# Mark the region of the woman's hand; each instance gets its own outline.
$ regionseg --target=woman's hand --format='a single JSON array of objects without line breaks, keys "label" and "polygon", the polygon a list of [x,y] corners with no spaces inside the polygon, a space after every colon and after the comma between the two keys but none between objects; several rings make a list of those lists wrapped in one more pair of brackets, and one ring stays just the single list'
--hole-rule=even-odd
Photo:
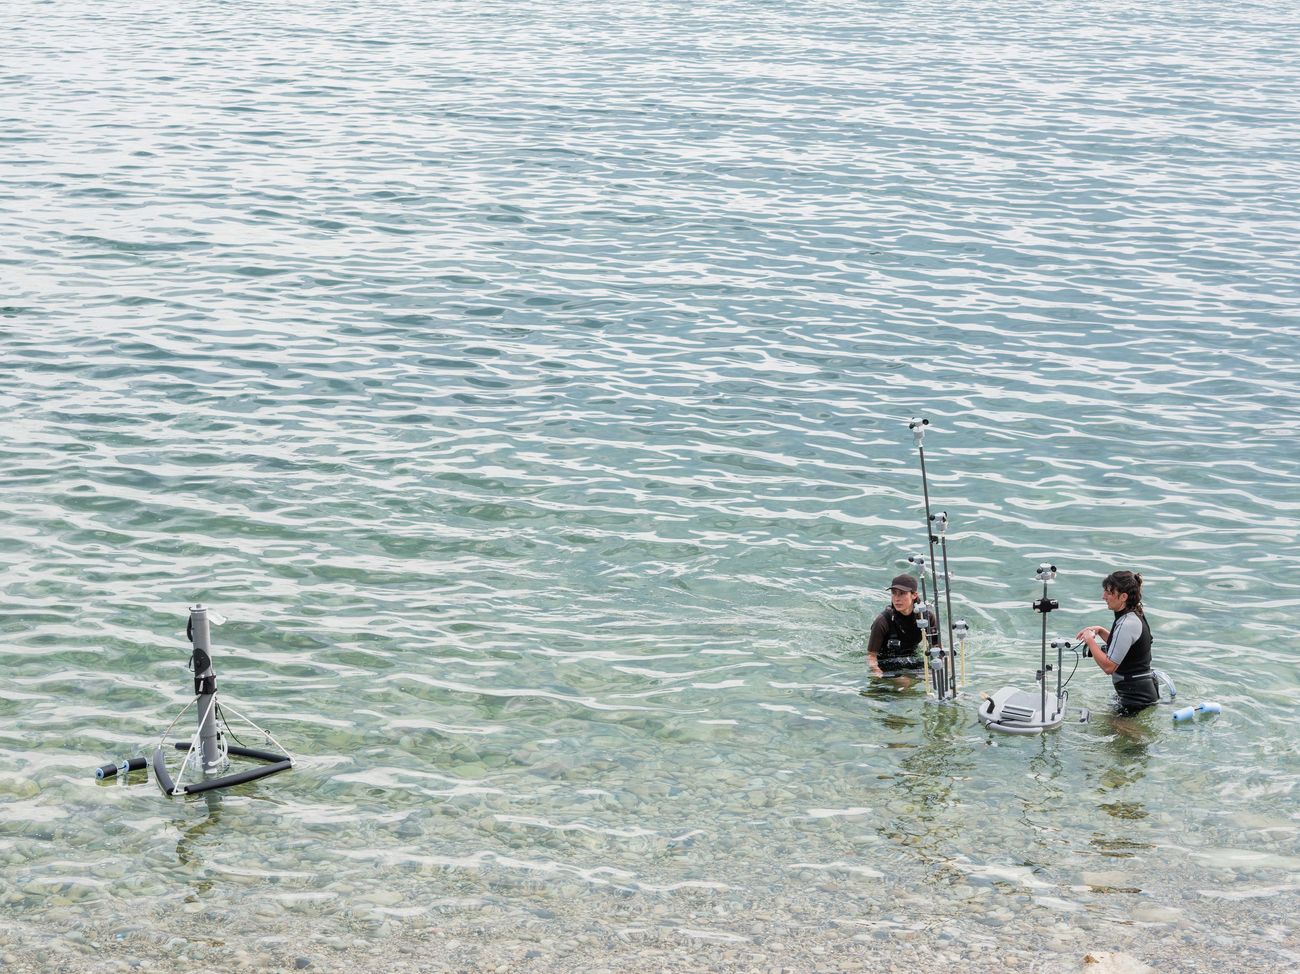
[{"label": "woman's hand", "polygon": [[[1101,626],[1088,626],[1079,631],[1076,638],[1082,640],[1089,650],[1089,654],[1105,672],[1112,672],[1115,665],[1105,658],[1104,652],[1098,641],[1109,639],[1110,631]],[[1107,666],[1111,666],[1113,668],[1108,671]]]}]

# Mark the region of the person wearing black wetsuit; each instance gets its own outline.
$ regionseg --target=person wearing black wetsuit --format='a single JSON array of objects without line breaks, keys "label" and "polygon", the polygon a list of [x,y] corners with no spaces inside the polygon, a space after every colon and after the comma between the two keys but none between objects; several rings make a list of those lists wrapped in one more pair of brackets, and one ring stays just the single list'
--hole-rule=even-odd
[{"label": "person wearing black wetsuit", "polygon": [[[890,584],[891,605],[882,611],[872,623],[867,652],[867,661],[872,674],[878,677],[908,675],[923,669],[922,654],[925,650],[924,639],[926,633],[918,623],[920,618],[914,611],[919,598],[916,578],[907,574],[900,574]],[[934,632],[934,620],[932,615],[929,620],[930,631]]]},{"label": "person wearing black wetsuit", "polygon": [[1103,598],[1107,606],[1114,614],[1114,620],[1109,630],[1101,626],[1087,626],[1075,638],[1082,639],[1099,667],[1112,678],[1122,713],[1134,713],[1158,702],[1158,685],[1152,670],[1152,634],[1142,606],[1142,577],[1130,571],[1114,571],[1102,583]]}]

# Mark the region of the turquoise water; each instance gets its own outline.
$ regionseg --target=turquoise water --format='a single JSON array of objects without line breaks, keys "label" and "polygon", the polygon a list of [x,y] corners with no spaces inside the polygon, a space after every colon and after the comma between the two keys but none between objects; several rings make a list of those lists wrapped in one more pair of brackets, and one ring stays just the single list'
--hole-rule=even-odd
[{"label": "turquoise water", "polygon": [[[0,945],[14,963],[95,965],[168,948],[214,965],[236,948],[325,965],[338,947],[480,938],[465,966],[491,958],[559,970],[586,949],[632,970],[685,949],[683,970],[740,957],[829,971],[922,949],[925,963],[1062,971],[1089,950],[1124,950],[1164,970],[1276,971],[1296,966],[1300,844],[1296,629],[1300,530],[1299,16],[1290,4],[692,4],[232,3],[174,8],[74,3],[6,7],[0,327],[0,797]],[[1057,632],[1106,621],[1098,580],[1115,566],[1143,572],[1158,657],[1188,702],[1219,701],[1223,716],[1175,726],[1165,709],[1122,724],[1105,715],[1039,740],[989,736],[973,720],[977,691],[1032,682],[1038,649],[1035,565],[1059,564]],[[147,746],[187,700],[185,608],[199,600],[229,617],[213,636],[222,691],[299,757],[294,771],[212,799],[168,800],[146,779],[96,783],[93,767]],[[955,610],[973,623],[967,700],[950,707],[866,679],[864,639],[888,581],[921,545],[920,481],[906,421],[921,412],[934,422],[926,443],[935,505],[950,511]],[[1109,683],[1093,666],[1073,679],[1072,701],[1104,712]]]}]

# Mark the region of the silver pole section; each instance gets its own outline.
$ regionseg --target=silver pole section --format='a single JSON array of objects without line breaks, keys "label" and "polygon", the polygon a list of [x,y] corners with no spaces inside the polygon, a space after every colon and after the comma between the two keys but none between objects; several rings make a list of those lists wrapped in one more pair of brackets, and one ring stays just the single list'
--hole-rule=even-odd
[{"label": "silver pole section", "polygon": [[951,602],[951,581],[946,549],[946,530],[948,518],[945,511],[931,517],[932,525],[937,528],[940,540],[944,585],[944,592],[948,626],[948,638],[946,664],[948,671],[951,696],[955,700],[957,693],[956,651],[953,628],[954,624]]},{"label": "silver pole section", "polygon": [[939,617],[937,602],[939,595],[939,589],[936,560],[934,553],[935,535],[930,510],[924,453],[924,448],[918,442],[918,451],[920,459],[926,520],[926,530],[929,548],[929,558],[933,588],[936,594],[936,630],[942,629],[942,621]]},{"label": "silver pole section", "polygon": [[[935,595],[935,642],[939,642],[937,633],[943,629],[943,617],[937,606],[940,592],[938,583],[937,566],[934,554],[934,546],[936,539],[930,505],[923,441],[925,433],[925,427],[929,425],[929,420],[924,418],[913,418],[909,424],[919,456],[921,474],[922,478],[926,533],[928,541],[932,584]],[[927,638],[927,646],[933,646]]]},{"label": "silver pole section", "polygon": [[190,633],[194,651],[193,656],[194,672],[198,709],[198,730],[201,764],[205,773],[217,773],[222,769],[218,743],[218,736],[214,702],[216,694],[215,676],[210,653],[211,648],[208,609],[201,605],[194,605],[190,611]]},{"label": "silver pole section", "polygon": [[[1046,663],[1047,637],[1047,617],[1050,612],[1059,607],[1059,603],[1048,598],[1048,584],[1056,578],[1057,569],[1055,565],[1044,562],[1039,565],[1035,578],[1043,582],[1043,595],[1040,601],[1034,603],[1033,608],[1043,614],[1040,660],[1040,669],[1038,673],[1038,679],[1040,683],[1040,717],[1044,724],[1047,720],[1046,709],[1046,684],[1048,668]],[[1060,667],[1058,662],[1058,684],[1060,679]]]},{"label": "silver pole section", "polygon": [[[1042,629],[1041,658],[1039,675],[1040,683],[1040,722],[1046,724],[1047,718],[1045,706],[1046,702],[1046,678],[1047,619],[1048,611],[1044,610],[1042,614]],[[1043,583],[1043,597],[1042,601],[1044,605],[1048,604],[1048,583],[1046,578]]]},{"label": "silver pole section", "polygon": [[1057,706],[1060,707],[1061,703],[1063,668],[1063,660],[1064,642],[1058,642],[1057,647],[1058,653],[1057,674],[1058,672],[1057,687]]}]

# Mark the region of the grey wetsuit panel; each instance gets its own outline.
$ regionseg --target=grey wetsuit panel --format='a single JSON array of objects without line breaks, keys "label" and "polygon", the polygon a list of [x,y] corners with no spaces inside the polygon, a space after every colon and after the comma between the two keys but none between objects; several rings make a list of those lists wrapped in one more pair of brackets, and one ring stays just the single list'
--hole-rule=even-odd
[{"label": "grey wetsuit panel", "polygon": [[[1107,657],[1116,664],[1121,664],[1134,644],[1142,637],[1143,632],[1142,619],[1135,613],[1128,613],[1122,616],[1111,632],[1107,648]],[[1124,678],[1118,674],[1112,674],[1112,680],[1117,683],[1122,682]]]}]

